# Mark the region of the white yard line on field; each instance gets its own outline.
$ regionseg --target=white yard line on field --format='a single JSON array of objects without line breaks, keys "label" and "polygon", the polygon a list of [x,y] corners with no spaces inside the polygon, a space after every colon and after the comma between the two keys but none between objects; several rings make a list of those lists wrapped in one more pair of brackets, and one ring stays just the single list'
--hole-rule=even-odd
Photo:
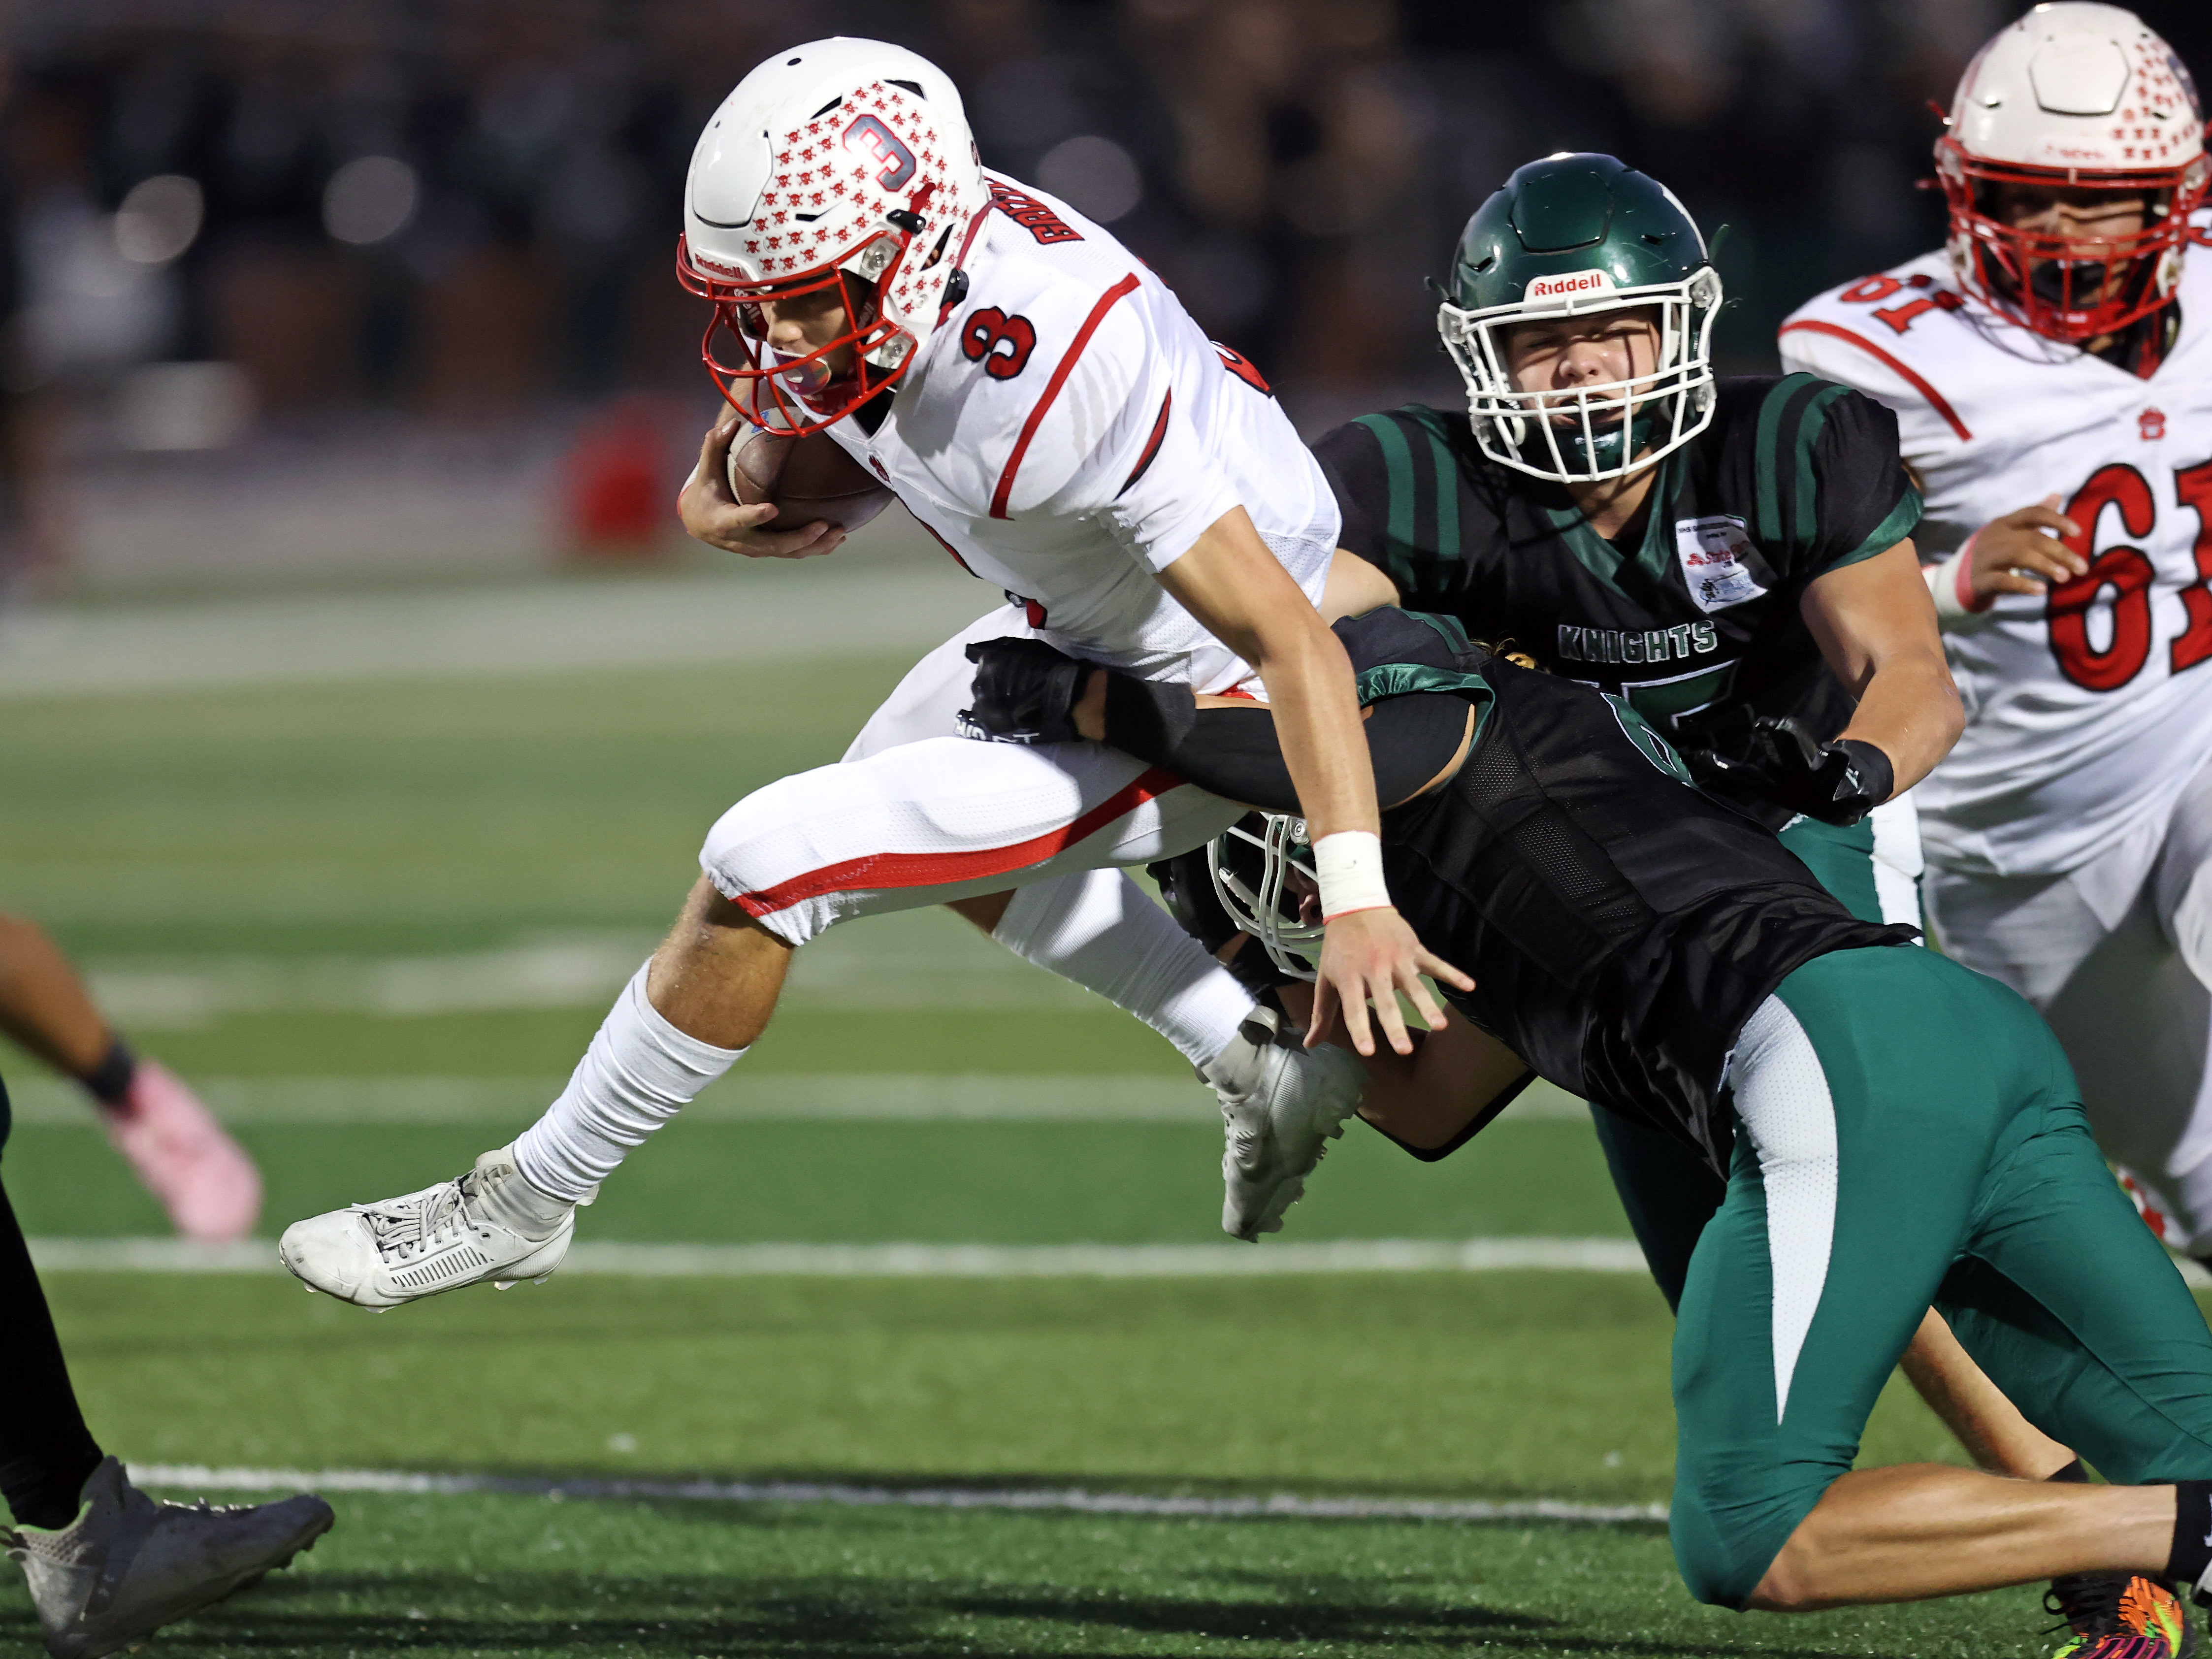
[{"label": "white yard line on field", "polygon": [[320,1471],[131,1464],[130,1477],[143,1487],[257,1492],[295,1490],[416,1495],[506,1494],[550,1498],[817,1504],[866,1507],[1052,1511],[1167,1517],[1480,1522],[1551,1521],[1609,1524],[1666,1522],[1666,1504],[1595,1504],[1558,1500],[1460,1500],[1369,1497],[1158,1495],[1069,1488],[1006,1488],[946,1486],[908,1488],[826,1482],[735,1482],[583,1478],[556,1479],[356,1469]]},{"label": "white yard line on field", "polygon": [[[1179,1278],[1423,1271],[1564,1270],[1642,1273],[1646,1267],[1632,1240],[1597,1238],[1497,1237],[1460,1240],[1380,1239],[1267,1243],[1001,1245],[899,1243],[875,1244],[747,1243],[719,1245],[586,1243],[571,1248],[559,1274],[679,1278],[805,1277],[986,1279],[1048,1277]],[[40,1238],[29,1241],[33,1259],[41,1271],[258,1273],[281,1272],[273,1243],[254,1239],[231,1245],[198,1245],[178,1239],[149,1238]]]},{"label": "white yard line on field", "polygon": [[[684,1111],[686,1122],[757,1122],[803,1121],[1162,1121],[1218,1125],[1219,1107],[1211,1091],[1192,1079],[1122,1074],[1012,1075],[926,1073],[785,1074],[740,1069]],[[566,1083],[563,1078],[471,1079],[435,1077],[194,1079],[194,1088],[220,1119],[231,1125],[339,1126],[474,1123],[518,1129],[539,1115]],[[34,1078],[7,1083],[18,1123],[90,1130],[100,1122],[78,1086],[55,1079]],[[1540,1086],[1526,1092],[1503,1114],[1504,1121],[1586,1120],[1588,1108],[1559,1091]]]},{"label": "white yard line on field", "polygon": [[495,675],[606,667],[645,667],[910,652],[917,657],[1000,601],[994,589],[961,576],[944,561],[842,572],[798,568],[523,582],[487,587],[243,597],[12,612],[0,621],[0,699],[435,675]]}]

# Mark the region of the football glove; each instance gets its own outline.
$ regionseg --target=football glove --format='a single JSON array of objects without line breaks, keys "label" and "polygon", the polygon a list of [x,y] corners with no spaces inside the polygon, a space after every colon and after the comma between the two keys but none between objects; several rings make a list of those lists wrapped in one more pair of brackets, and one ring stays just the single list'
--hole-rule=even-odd
[{"label": "football glove", "polygon": [[1879,747],[1861,740],[1844,738],[1818,744],[1794,718],[1761,715],[1710,748],[1687,750],[1682,757],[1700,785],[1772,802],[1838,826],[1856,823],[1893,792],[1894,775],[1891,761]]},{"label": "football glove", "polygon": [[1069,657],[1042,641],[1017,637],[989,639],[968,644],[964,655],[977,666],[971,685],[973,706],[959,712],[958,720],[963,735],[981,740],[1035,744],[1081,740],[1073,723],[1073,712],[1090,664]]}]

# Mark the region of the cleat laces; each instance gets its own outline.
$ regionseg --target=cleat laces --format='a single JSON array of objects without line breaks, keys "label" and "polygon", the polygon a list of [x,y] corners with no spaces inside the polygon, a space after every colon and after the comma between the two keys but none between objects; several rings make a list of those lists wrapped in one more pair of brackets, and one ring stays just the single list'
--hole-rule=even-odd
[{"label": "cleat laces", "polygon": [[466,1176],[404,1201],[351,1206],[368,1227],[380,1257],[387,1266],[402,1263],[459,1242],[471,1223],[465,1211]]}]

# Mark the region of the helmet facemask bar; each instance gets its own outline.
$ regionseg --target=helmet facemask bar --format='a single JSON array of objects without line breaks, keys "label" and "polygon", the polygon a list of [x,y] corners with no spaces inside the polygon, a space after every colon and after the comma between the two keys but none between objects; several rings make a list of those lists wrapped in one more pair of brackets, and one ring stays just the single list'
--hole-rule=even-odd
[{"label": "helmet facemask bar", "polygon": [[[695,263],[685,242],[678,241],[678,276],[685,289],[710,301],[713,310],[701,341],[702,359],[726,400],[746,422],[763,429],[796,436],[825,428],[896,381],[912,360],[915,342],[910,331],[883,318],[878,297],[884,285],[895,277],[908,249],[904,240],[878,234],[846,258],[794,276],[753,280],[714,274]],[[846,332],[799,356],[787,358],[768,345],[762,301],[785,301],[834,289],[848,320]],[[845,374],[832,377],[829,362],[842,348],[850,348],[853,360]],[[739,362],[726,362],[718,352],[717,335],[725,333],[735,343]]]},{"label": "helmet facemask bar", "polygon": [[1312,982],[1325,932],[1322,921],[1302,920],[1305,897],[1318,895],[1319,884],[1306,841],[1307,827],[1302,817],[1266,813],[1263,832],[1256,835],[1239,823],[1207,845],[1207,864],[1216,896],[1237,927],[1258,941],[1279,971]]},{"label": "helmet facemask bar", "polygon": [[[1709,425],[1714,409],[1714,378],[1710,360],[1710,333],[1722,301],[1720,280],[1709,265],[1679,282],[1614,289],[1553,301],[1516,301],[1469,312],[1445,301],[1438,309],[1438,331],[1465,384],[1477,445],[1486,457],[1530,476],[1562,483],[1595,483],[1641,469],[1687,442]],[[1660,340],[1654,368],[1645,374],[1568,391],[1518,392],[1509,374],[1503,336],[1514,325],[1553,318],[1586,316],[1633,307],[1656,307]],[[1620,453],[1609,461],[1601,457],[1607,441],[1618,433]],[[1648,441],[1636,442],[1639,427]]]},{"label": "helmet facemask bar", "polygon": [[[1937,143],[1938,173],[1951,218],[1951,257],[1963,286],[1999,313],[2045,337],[2078,343],[2116,332],[2170,302],[2178,283],[2183,253],[2191,238],[2189,217],[2204,202],[2212,162],[2201,155],[2184,167],[2131,172],[2036,167],[1978,159],[1948,136]],[[2008,185],[2097,192],[2143,200],[2144,226],[2130,235],[2094,240],[2011,226],[1987,210],[1996,187]]]}]

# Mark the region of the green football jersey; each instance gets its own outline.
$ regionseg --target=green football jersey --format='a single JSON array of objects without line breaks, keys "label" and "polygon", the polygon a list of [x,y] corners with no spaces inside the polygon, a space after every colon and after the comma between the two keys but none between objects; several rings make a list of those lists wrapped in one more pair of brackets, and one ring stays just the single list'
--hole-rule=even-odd
[{"label": "green football jersey", "polygon": [[[1894,414],[1858,392],[1807,374],[1720,379],[1711,425],[1661,465],[1642,526],[1610,543],[1594,532],[1562,489],[1487,461],[1475,447],[1465,416],[1415,405],[1360,417],[1328,434],[1315,447],[1344,516],[1340,545],[1389,574],[1407,608],[1452,614],[1475,636],[1525,651],[1547,669],[1622,696],[1679,746],[1700,747],[1699,726],[1726,708],[1795,717],[1824,741],[1848,723],[1852,700],[1828,670],[1799,611],[1805,587],[1820,575],[1881,552],[1912,534],[1922,506],[1900,460]],[[1790,815],[1776,806],[1761,814],[1778,824]]]}]

